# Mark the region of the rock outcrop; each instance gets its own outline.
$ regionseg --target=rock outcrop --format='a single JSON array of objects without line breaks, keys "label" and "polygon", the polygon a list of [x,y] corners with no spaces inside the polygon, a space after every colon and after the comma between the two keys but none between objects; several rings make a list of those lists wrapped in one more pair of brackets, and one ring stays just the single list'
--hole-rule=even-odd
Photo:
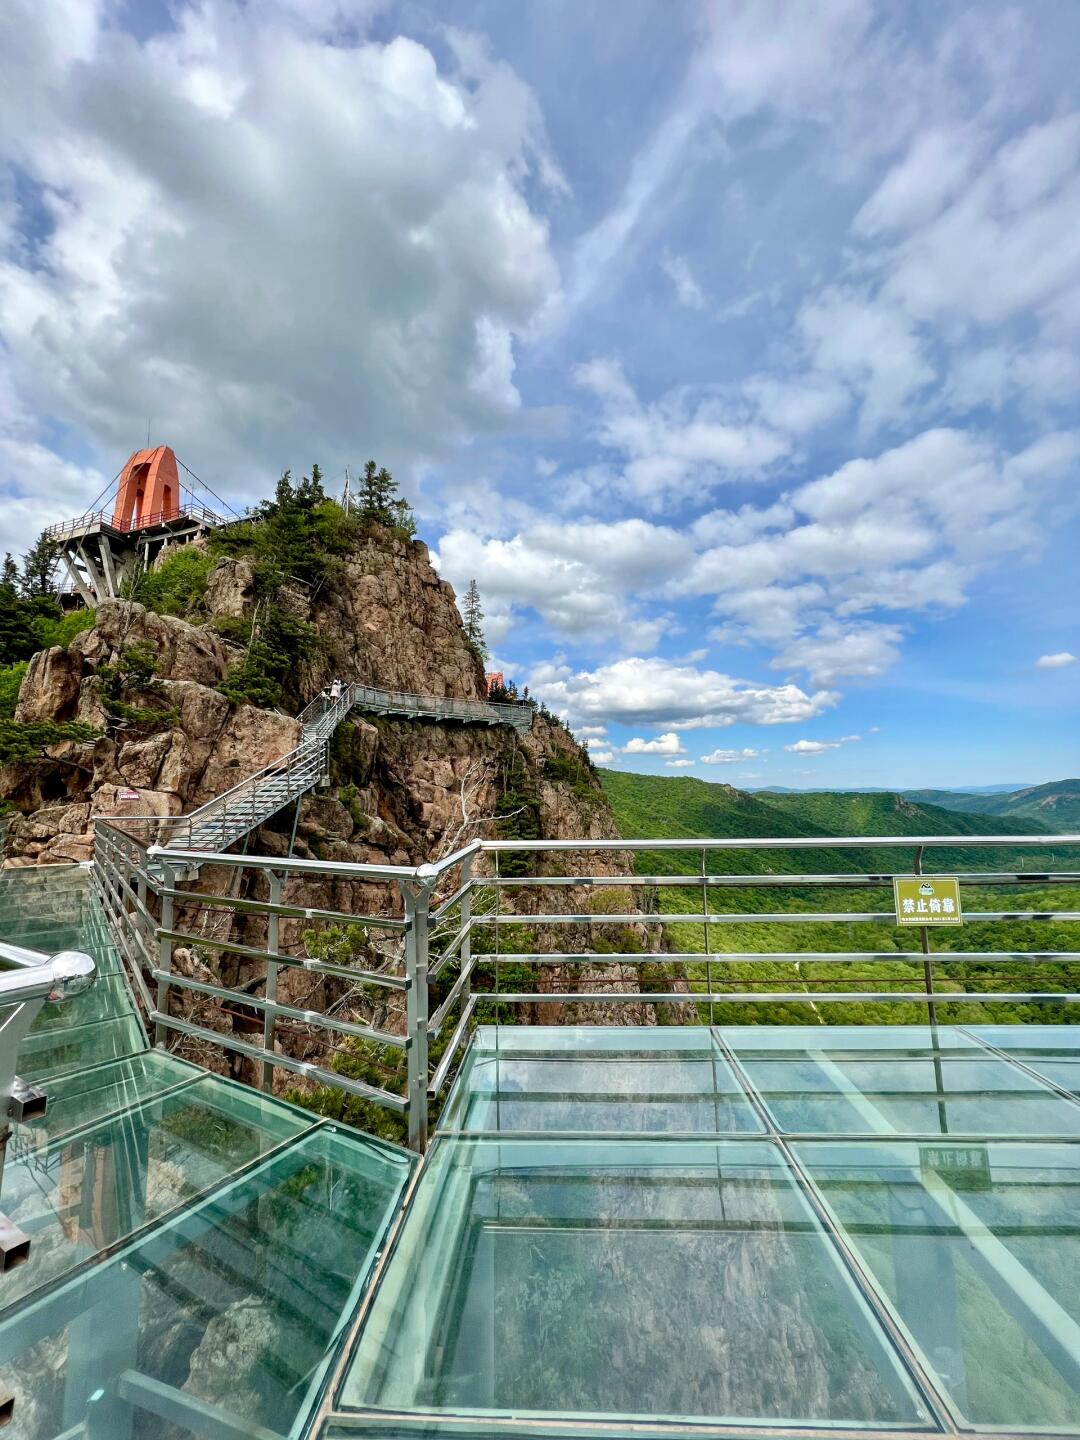
[{"label": "rock outcrop", "polygon": [[[77,636],[70,646],[42,651],[31,660],[20,693],[15,720],[29,725],[78,721],[99,733],[84,742],[64,740],[47,747],[39,762],[11,764],[0,770],[0,796],[18,811],[8,827],[7,862],[59,863],[88,860],[92,854],[95,815],[175,815],[193,809],[294,748],[300,737],[300,725],[292,717],[246,705],[233,705],[216,688],[238,653],[211,628],[160,615],[123,600],[106,600],[97,609],[95,627]],[[137,723],[109,713],[102,682],[103,667],[118,666],[131,647],[141,647],[153,657],[152,695],[133,695],[156,704],[161,722]]]},{"label": "rock outcrop", "polygon": [[[380,687],[450,698],[481,700],[487,697],[483,665],[464,635],[452,588],[431,566],[426,546],[374,525],[365,539],[341,562],[333,584],[315,592],[300,583],[287,584],[280,597],[292,617],[312,625],[319,635],[320,651],[304,667],[300,688],[303,699],[311,699],[336,675]],[[221,560],[209,577],[204,603],[209,616],[251,620],[257,602],[254,568],[245,558]]]}]

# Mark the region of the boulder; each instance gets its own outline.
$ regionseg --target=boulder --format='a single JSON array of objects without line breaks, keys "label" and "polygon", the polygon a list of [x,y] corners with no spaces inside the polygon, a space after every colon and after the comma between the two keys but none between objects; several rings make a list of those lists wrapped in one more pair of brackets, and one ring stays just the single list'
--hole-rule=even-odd
[{"label": "boulder", "polygon": [[70,650],[59,647],[53,647],[33,655],[22,683],[14,718],[20,723],[61,722],[74,718],[80,695],[82,668],[80,658]]},{"label": "boulder", "polygon": [[255,588],[255,573],[251,563],[241,558],[224,558],[218,562],[208,577],[204,598],[206,609],[210,615],[243,619],[250,618],[254,611],[256,601]]},{"label": "boulder", "polygon": [[124,649],[137,645],[146,646],[154,653],[156,678],[192,681],[205,686],[215,686],[224,678],[236,653],[211,627],[194,625],[175,617],[163,616],[133,602],[109,599],[101,602],[97,608],[94,626],[75,638],[69,650],[89,668],[95,668],[106,661],[116,661]]}]

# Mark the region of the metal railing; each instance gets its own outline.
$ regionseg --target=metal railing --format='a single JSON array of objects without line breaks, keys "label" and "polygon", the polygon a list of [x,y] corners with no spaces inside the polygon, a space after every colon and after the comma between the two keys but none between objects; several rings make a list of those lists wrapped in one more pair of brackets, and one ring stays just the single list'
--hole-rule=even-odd
[{"label": "metal railing", "polygon": [[[856,1004],[916,1008],[931,1021],[949,1019],[951,1006],[1033,1005],[1049,1016],[1079,1002],[1080,928],[1042,949],[1017,944],[1009,926],[1044,927],[1080,923],[1080,910],[1028,905],[1023,891],[1080,888],[1080,870],[1053,867],[1080,854],[1080,836],[817,837],[804,839],[477,841],[431,865],[399,867],[207,852],[151,843],[99,821],[93,876],[119,950],[161,1045],[177,1034],[256,1062],[265,1087],[279,1068],[406,1116],[411,1147],[426,1148],[429,1103],[441,1095],[477,1019],[527,1023],[541,1007],[579,1007],[602,1023],[631,1005],[672,1007],[681,1023],[711,1023],[716,1006],[732,1007],[747,1020],[768,1005],[806,1007],[808,1023],[825,1023]],[[936,851],[975,903],[986,904],[979,892],[1020,892],[1020,904],[965,911],[965,924],[979,926],[979,949],[934,949],[948,937],[896,929],[890,896],[893,877],[918,875]],[[818,851],[829,861],[854,850],[860,870],[816,872],[736,868]],[[323,1003],[288,1004],[279,993],[284,972],[309,976]],[[190,866],[210,863],[232,878],[214,894],[192,888]],[[823,926],[838,945],[801,951],[793,939],[807,923]],[[976,860],[1004,849],[1014,852],[1009,869],[955,865],[958,852]],[[747,892],[784,894],[799,908],[748,908]],[[342,1056],[384,1066],[385,1084],[358,1078]],[[646,853],[674,867],[635,875],[629,862]],[[325,885],[323,909],[289,899]],[[588,855],[606,857],[611,874],[589,873]],[[667,969],[664,981],[639,983],[643,967]],[[1055,967],[1061,986],[1038,988],[1045,966]],[[867,928],[874,943],[854,946],[851,927]],[[841,967],[844,979],[808,972],[814,966]],[[692,895],[691,904],[662,908],[679,891]],[[221,971],[231,965],[244,983],[225,984]],[[770,948],[761,934],[777,934],[780,948]],[[867,890],[889,900],[866,903]]]},{"label": "metal railing", "polygon": [[59,541],[80,536],[92,530],[105,529],[117,534],[126,534],[175,522],[187,522],[215,529],[226,524],[225,518],[195,500],[184,500],[179,506],[136,515],[126,522],[117,523],[112,508],[89,511],[73,519],[46,527],[44,536]]},{"label": "metal railing", "polygon": [[528,703],[500,703],[427,696],[358,684],[351,687],[352,708],[378,713],[470,723],[507,724],[522,732],[529,731],[534,712]]}]

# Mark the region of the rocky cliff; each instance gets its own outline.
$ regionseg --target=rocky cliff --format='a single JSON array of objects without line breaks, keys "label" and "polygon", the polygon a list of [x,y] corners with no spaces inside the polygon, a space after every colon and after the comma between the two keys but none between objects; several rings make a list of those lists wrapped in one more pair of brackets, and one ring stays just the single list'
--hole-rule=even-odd
[{"label": "rocky cliff", "polygon": [[[217,688],[243,653],[227,639],[257,608],[256,575],[246,559],[232,556],[214,565],[193,619],[161,615],[129,601],[104,601],[92,627],[66,648],[43,651],[32,660],[20,693],[17,719],[27,724],[81,723],[86,736],[47,745],[37,760],[0,771],[0,795],[14,807],[7,843],[7,865],[89,859],[95,819],[99,814],[184,814],[291,750],[299,740],[299,724],[291,715],[230,701]],[[251,852],[354,862],[416,864],[444,856],[473,838],[495,834],[542,838],[609,838],[617,835],[610,807],[584,754],[563,726],[539,714],[524,736],[505,726],[446,724],[356,715],[340,727],[332,746],[330,785],[280,813],[250,837]],[[425,547],[379,530],[344,559],[330,588],[287,584],[277,599],[319,636],[294,678],[294,704],[301,704],[337,675],[385,687],[463,699],[484,697],[483,666],[466,640],[451,588],[432,570]],[[205,940],[177,953],[176,970],[235,987],[258,984],[259,967],[214,950],[215,939],[264,945],[266,929],[262,916],[216,915],[212,924],[196,912],[180,918]],[[283,897],[288,904],[356,913],[400,915],[397,887],[292,877]],[[631,891],[570,889],[509,892],[504,905],[535,914],[539,901],[602,913],[634,909]],[[279,999],[309,1009],[341,1002],[324,979],[289,968],[279,978]],[[594,935],[560,933],[557,948],[588,949],[599,936],[608,950],[649,948],[642,926],[633,934],[598,920]],[[557,872],[619,877],[629,872],[626,855],[585,853]],[[178,1010],[221,1031],[239,1019],[194,996]],[[597,977],[583,965],[572,978],[540,966],[536,989],[587,988]],[[350,1012],[393,1029],[403,1022],[394,1005],[364,997]],[[285,1029],[283,1043],[305,1058],[326,1061],[325,1037]],[[314,941],[304,922],[285,920],[281,928],[282,951],[304,954]],[[234,877],[204,867],[195,886],[208,894],[230,884]],[[245,871],[238,892],[266,897],[265,877]],[[606,975],[618,989],[637,989],[635,975],[618,971]],[[565,1006],[549,1005],[537,1017],[551,1021],[575,1018]],[[642,1006],[617,1012],[629,1023],[649,1019]],[[198,1057],[221,1066],[220,1055]]]}]

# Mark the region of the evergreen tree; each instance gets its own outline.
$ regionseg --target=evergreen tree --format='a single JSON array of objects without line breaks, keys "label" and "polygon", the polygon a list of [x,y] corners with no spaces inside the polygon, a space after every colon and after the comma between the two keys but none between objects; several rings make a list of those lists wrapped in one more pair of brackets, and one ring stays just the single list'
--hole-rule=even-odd
[{"label": "evergreen tree", "polygon": [[0,574],[0,586],[9,591],[13,594],[17,592],[19,581],[19,574],[18,567],[11,553],[7,552],[4,559],[2,570]]},{"label": "evergreen tree", "polygon": [[482,624],[484,617],[477,583],[474,577],[470,582],[466,592],[462,612],[466,637],[469,643],[481,659],[486,659],[488,655]]},{"label": "evergreen tree", "polygon": [[416,525],[412,510],[407,500],[397,494],[398,486],[391,473],[385,467],[377,468],[375,460],[370,460],[364,465],[357,501],[357,512],[361,522],[375,522],[404,533],[410,539],[415,535]]},{"label": "evergreen tree", "polygon": [[[56,592],[55,575],[59,563],[60,545],[43,532],[29,552],[23,558],[22,572],[20,587],[23,595],[29,599],[54,596]],[[8,570],[5,563],[5,577]]]}]

